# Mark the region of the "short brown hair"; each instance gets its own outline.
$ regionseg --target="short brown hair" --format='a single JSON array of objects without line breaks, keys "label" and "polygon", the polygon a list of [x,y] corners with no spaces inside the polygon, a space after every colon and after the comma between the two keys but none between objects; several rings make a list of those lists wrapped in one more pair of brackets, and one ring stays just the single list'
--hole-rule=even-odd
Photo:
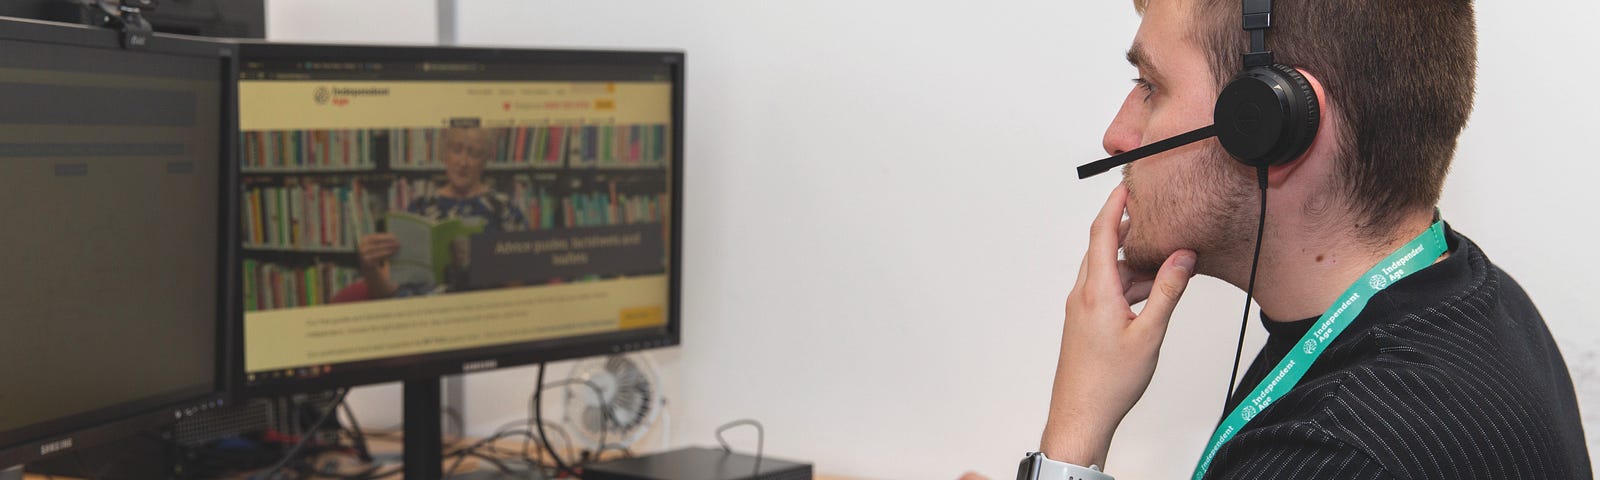
[{"label": "short brown hair", "polygon": [[[1276,0],[1266,44],[1279,63],[1307,70],[1320,81],[1344,131],[1339,150],[1343,163],[1343,188],[1357,214],[1359,231],[1372,236],[1386,236],[1404,214],[1437,204],[1461,132],[1471,113],[1475,90],[1476,68],[1476,34],[1474,9],[1470,0]],[[1191,35],[1209,55],[1213,75],[1221,86],[1242,69],[1242,54],[1248,50],[1248,34],[1242,29],[1240,0],[1187,0],[1197,25]],[[1147,0],[1134,0],[1135,6],[1142,14]]]}]

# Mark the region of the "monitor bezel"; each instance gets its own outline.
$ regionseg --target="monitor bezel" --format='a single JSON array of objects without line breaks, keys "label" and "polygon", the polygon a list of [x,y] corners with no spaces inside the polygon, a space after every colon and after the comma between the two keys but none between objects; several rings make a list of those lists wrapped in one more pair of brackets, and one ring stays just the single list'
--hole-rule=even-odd
[{"label": "monitor bezel", "polygon": [[[218,171],[218,241],[223,243],[217,251],[217,284],[219,293],[217,305],[216,347],[213,357],[215,372],[210,388],[192,388],[32,424],[0,434],[0,467],[27,463],[83,448],[127,438],[203,411],[228,405],[231,378],[224,367],[229,360],[227,341],[235,335],[229,330],[234,324],[220,320],[234,317],[241,310],[232,280],[236,278],[237,261],[230,246],[236,244],[237,183],[236,106],[237,48],[232,43],[179,35],[153,34],[141,52],[217,59],[220,90],[218,160],[222,163]],[[115,50],[122,50],[118,31],[88,26],[0,16],[0,40]]]},{"label": "monitor bezel", "polygon": [[536,49],[500,47],[410,46],[385,46],[334,44],[280,43],[242,40],[238,42],[240,63],[279,60],[376,62],[403,61],[592,63],[596,62],[665,65],[670,66],[672,86],[671,162],[669,166],[670,214],[667,324],[664,328],[632,330],[600,334],[344,363],[328,375],[249,385],[244,365],[243,310],[234,321],[230,369],[235,400],[403,381],[435,379],[442,376],[680,345],[683,211],[685,56],[683,51]]}]

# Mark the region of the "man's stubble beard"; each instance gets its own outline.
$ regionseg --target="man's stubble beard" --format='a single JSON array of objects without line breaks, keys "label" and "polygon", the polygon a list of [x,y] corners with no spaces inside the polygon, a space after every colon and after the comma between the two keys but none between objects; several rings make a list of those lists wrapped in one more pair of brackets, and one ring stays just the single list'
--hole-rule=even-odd
[{"label": "man's stubble beard", "polygon": [[[1155,272],[1175,250],[1187,248],[1197,253],[1197,273],[1214,275],[1216,271],[1252,252],[1259,199],[1252,174],[1242,175],[1243,169],[1214,142],[1203,143],[1204,151],[1191,158],[1176,160],[1193,166],[1173,176],[1183,183],[1179,185],[1142,185],[1128,168],[1124,168],[1124,182],[1129,189],[1130,230],[1122,246],[1122,252],[1127,266],[1141,272]],[[1139,211],[1133,208],[1137,195]]]}]

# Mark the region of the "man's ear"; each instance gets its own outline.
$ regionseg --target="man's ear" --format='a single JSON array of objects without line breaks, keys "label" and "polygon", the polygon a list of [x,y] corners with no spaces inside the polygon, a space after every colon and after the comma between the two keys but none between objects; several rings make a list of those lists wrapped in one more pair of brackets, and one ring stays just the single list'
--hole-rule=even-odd
[{"label": "man's ear", "polygon": [[1319,125],[1318,130],[1310,145],[1302,155],[1288,162],[1270,167],[1268,177],[1269,184],[1275,185],[1280,184],[1303,165],[1309,162],[1331,161],[1336,153],[1338,129],[1334,121],[1334,114],[1323,86],[1315,75],[1305,69],[1296,67],[1312,87],[1319,106]]}]

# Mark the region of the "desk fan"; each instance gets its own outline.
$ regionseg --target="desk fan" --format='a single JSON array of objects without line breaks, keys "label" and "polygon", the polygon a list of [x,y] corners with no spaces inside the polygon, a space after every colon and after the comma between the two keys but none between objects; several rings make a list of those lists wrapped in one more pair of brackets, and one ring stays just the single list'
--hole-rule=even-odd
[{"label": "desk fan", "polygon": [[596,454],[608,449],[627,449],[643,437],[663,409],[664,401],[653,362],[643,355],[617,355],[584,360],[574,365],[565,388],[563,420],[577,441]]}]

